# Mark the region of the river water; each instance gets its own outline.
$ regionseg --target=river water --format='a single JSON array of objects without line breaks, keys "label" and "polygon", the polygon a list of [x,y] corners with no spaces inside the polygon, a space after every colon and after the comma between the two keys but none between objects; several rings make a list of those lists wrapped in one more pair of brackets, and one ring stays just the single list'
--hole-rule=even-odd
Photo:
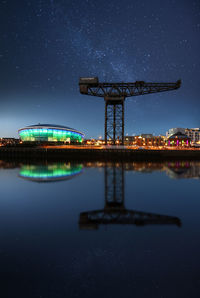
[{"label": "river water", "polygon": [[83,163],[65,162],[21,163],[0,161],[0,260],[1,298],[28,297],[56,298],[69,297],[128,297],[171,297],[200,297],[200,189],[200,162],[184,161],[156,163],[146,162],[117,163],[87,162]]}]

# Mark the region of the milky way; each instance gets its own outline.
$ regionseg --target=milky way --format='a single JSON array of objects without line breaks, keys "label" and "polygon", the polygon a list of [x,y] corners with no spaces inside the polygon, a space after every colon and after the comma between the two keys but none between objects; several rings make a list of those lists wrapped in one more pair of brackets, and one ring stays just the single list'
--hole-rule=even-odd
[{"label": "milky way", "polygon": [[[138,0],[84,1],[23,0],[19,1],[0,1],[0,12],[3,25],[0,29],[1,39],[0,53],[1,97],[3,117],[11,117],[9,109],[10,102],[15,105],[16,114],[11,116],[17,120],[16,125],[25,125],[27,121],[24,113],[30,113],[30,122],[51,120],[49,115],[56,118],[51,121],[71,125],[82,127],[91,135],[98,134],[103,125],[102,121],[103,116],[93,125],[88,122],[92,115],[96,113],[97,106],[91,106],[91,99],[81,97],[78,90],[78,81],[80,76],[98,76],[101,81],[133,81],[137,80],[152,81],[175,81],[181,78],[183,83],[181,89],[177,92],[158,94],[143,99],[135,98],[129,101],[133,103],[128,106],[126,127],[131,133],[144,131],[145,127],[158,133],[165,130],[170,126],[196,126],[200,125],[196,107],[200,108],[199,98],[200,88],[199,80],[200,72],[200,61],[199,57],[200,47],[200,2],[185,0],[168,0],[161,3],[159,0],[147,1]],[[14,120],[9,129],[10,135],[14,130]],[[90,117],[85,116],[84,108],[86,112],[90,109]],[[180,111],[177,116],[176,108]],[[156,116],[157,121],[152,123]],[[64,109],[60,110],[62,105]]]}]

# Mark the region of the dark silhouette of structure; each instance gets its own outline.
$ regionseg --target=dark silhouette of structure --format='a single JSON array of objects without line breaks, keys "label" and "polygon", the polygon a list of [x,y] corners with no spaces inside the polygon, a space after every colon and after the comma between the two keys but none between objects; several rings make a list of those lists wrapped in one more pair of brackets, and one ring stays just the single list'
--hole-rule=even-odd
[{"label": "dark silhouette of structure", "polygon": [[124,164],[118,164],[115,163],[111,164],[105,164],[105,204],[104,209],[80,213],[80,217],[79,224],[80,229],[98,229],[98,226],[102,224],[106,225],[109,224],[132,224],[139,226],[143,226],[149,224],[171,224],[181,226],[181,222],[179,218],[170,216],[162,215],[151,213],[126,209],[124,202],[125,201],[124,194]]},{"label": "dark silhouette of structure", "polygon": [[135,96],[148,94],[167,91],[178,89],[181,85],[181,79],[174,83],[147,83],[143,81],[137,81],[133,83],[126,83],[122,82],[116,83],[105,83],[107,82],[100,83],[97,77],[92,78],[80,78],[79,85],[81,94],[90,95],[92,96],[103,97],[105,102],[105,144],[107,144],[109,138],[114,146],[117,142],[123,145],[124,143],[124,106],[125,98]]}]

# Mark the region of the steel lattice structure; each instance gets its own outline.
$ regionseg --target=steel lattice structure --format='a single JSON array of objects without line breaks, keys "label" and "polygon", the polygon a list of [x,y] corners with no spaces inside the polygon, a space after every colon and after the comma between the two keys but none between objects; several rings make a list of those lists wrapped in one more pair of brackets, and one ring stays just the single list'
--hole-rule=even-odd
[{"label": "steel lattice structure", "polygon": [[107,144],[109,138],[112,144],[116,144],[117,139],[119,143],[124,144],[124,102],[127,97],[137,96],[142,95],[168,91],[178,89],[181,85],[181,79],[174,83],[147,83],[143,81],[139,81],[127,83],[122,82],[116,83],[100,83],[97,77],[93,78],[80,78],[79,85],[80,89],[80,93],[82,94],[104,98],[105,102],[105,143]]},{"label": "steel lattice structure", "polygon": [[175,217],[157,214],[140,211],[130,210],[126,209],[124,203],[125,199],[124,194],[124,168],[123,163],[116,165],[114,162],[113,164],[105,165],[104,176],[105,174],[105,202],[104,209],[86,212],[82,212],[80,215],[79,224],[80,229],[98,229],[98,225],[117,224],[129,224],[134,225],[141,226],[149,224],[171,224],[181,226],[181,222],[179,218]]}]

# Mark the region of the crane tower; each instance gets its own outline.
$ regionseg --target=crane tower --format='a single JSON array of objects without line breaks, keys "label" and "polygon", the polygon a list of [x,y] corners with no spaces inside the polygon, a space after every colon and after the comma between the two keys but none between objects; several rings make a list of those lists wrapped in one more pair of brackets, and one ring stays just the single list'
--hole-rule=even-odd
[{"label": "crane tower", "polygon": [[181,79],[174,83],[149,83],[142,81],[138,81],[130,83],[119,82],[117,83],[99,82],[98,77],[86,78],[81,77],[79,81],[80,94],[82,94],[104,98],[105,106],[105,144],[107,144],[109,138],[114,146],[117,140],[122,146],[124,143],[124,103],[126,98],[129,97],[148,94],[167,91],[178,89],[181,85]]}]

